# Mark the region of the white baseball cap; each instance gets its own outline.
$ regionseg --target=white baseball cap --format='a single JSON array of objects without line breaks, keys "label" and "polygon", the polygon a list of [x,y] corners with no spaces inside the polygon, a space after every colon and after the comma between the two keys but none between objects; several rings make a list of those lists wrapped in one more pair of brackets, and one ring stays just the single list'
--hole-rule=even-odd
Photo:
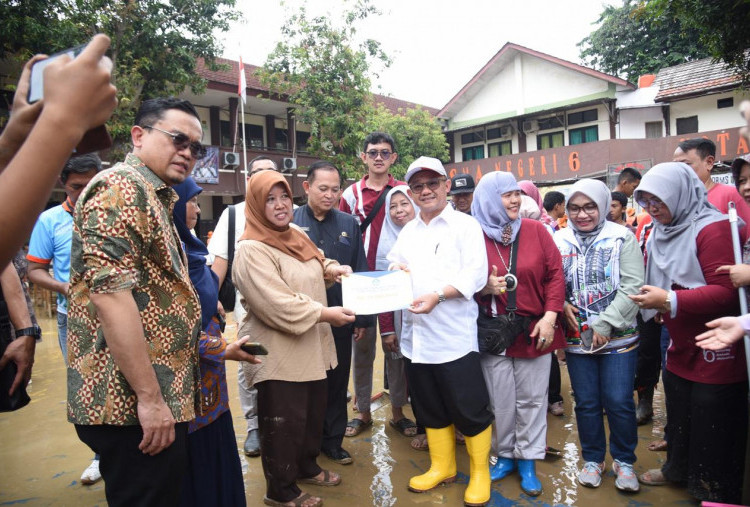
[{"label": "white baseball cap", "polygon": [[405,178],[406,184],[417,173],[423,170],[429,170],[447,178],[447,174],[443,165],[437,158],[422,156],[413,161],[406,173]]}]

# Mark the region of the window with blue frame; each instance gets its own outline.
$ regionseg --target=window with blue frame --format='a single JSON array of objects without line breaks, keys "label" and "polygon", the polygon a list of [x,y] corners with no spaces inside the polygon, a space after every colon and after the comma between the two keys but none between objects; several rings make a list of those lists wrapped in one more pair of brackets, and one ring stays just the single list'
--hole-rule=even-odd
[{"label": "window with blue frame", "polygon": [[465,161],[481,159],[485,158],[484,149],[483,144],[478,146],[470,147],[466,147],[462,148],[462,160]]},{"label": "window with blue frame", "polygon": [[598,126],[596,125],[574,129],[569,129],[569,145],[574,145],[598,141]]}]

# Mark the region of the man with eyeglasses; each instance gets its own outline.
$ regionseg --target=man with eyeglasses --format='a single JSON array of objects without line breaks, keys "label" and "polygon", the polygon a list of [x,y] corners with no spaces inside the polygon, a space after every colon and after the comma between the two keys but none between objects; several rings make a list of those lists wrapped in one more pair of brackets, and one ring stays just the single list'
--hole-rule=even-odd
[{"label": "man with eyeglasses", "polygon": [[409,387],[416,402],[417,419],[426,427],[431,463],[429,472],[409,479],[409,490],[422,493],[444,482],[452,482],[456,475],[454,427],[463,433],[470,459],[470,481],[464,497],[465,505],[485,505],[490,499],[490,479],[488,459],[490,449],[492,414],[488,409],[490,401],[479,359],[476,324],[478,309],[473,295],[485,286],[489,271],[483,232],[479,223],[470,216],[455,210],[448,204],[447,197],[451,185],[441,161],[423,156],[413,161],[406,174],[410,195],[420,210],[416,218],[405,225],[387,257],[393,269],[410,270],[415,299],[408,310],[413,314],[412,332],[404,336],[400,345],[405,360]]},{"label": "man with eyeglasses", "polygon": [[[368,266],[371,271],[376,270],[376,262],[378,258],[384,259],[388,252],[382,252],[378,250],[380,235],[387,211],[384,205],[386,195],[391,188],[404,183],[393,178],[389,171],[398,158],[393,138],[388,133],[372,132],[365,138],[360,156],[368,171],[362,179],[346,189],[342,195],[339,206],[340,210],[355,217],[360,225]],[[370,409],[373,379],[373,365],[376,353],[376,333],[374,327],[364,330],[355,336],[352,371],[358,416],[348,422],[346,432],[346,437],[354,437],[373,424]],[[379,317],[381,335],[394,332],[393,323]],[[414,428],[413,421],[410,426]]]},{"label": "man with eyeglasses", "polygon": [[[243,448],[244,454],[249,457],[260,457],[260,440],[257,411],[257,390],[246,382],[244,371],[240,363],[238,373],[238,381],[240,405],[246,421],[247,433]],[[218,277],[220,288],[227,276],[231,277],[229,270],[230,247],[228,243],[229,237],[230,207],[226,206],[217,223],[208,246],[208,251],[214,257],[210,268]],[[231,206],[234,208],[234,244],[231,248],[236,252],[239,241],[244,231],[246,222],[245,213],[245,200]],[[252,176],[262,171],[269,170],[278,171],[277,164],[269,157],[262,155],[254,158],[248,163],[248,174],[246,184],[250,183]],[[240,292],[236,290],[235,307],[226,311],[234,310],[234,318],[238,325],[243,321],[246,313],[240,302]]]},{"label": "man with eyeglasses", "polygon": [[94,177],[78,199],[74,216],[68,312],[68,420],[74,424],[80,439],[101,456],[100,464],[108,505],[177,505],[187,462],[187,423],[195,417],[195,399],[199,380],[197,340],[201,321],[199,300],[190,282],[187,262],[173,223],[172,210],[179,197],[170,186],[184,181],[205,151],[201,143],[203,132],[198,114],[190,102],[172,98],[143,101],[131,130],[133,149],[122,162]]}]

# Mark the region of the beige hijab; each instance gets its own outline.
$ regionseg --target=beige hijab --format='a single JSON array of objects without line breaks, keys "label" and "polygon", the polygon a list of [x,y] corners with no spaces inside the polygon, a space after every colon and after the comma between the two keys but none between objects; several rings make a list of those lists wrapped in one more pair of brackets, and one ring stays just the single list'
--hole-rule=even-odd
[{"label": "beige hijab", "polygon": [[265,208],[267,197],[274,186],[282,184],[288,194],[292,195],[289,185],[284,176],[274,171],[263,171],[253,176],[252,183],[248,185],[245,202],[246,227],[240,239],[254,240],[262,242],[279,250],[303,262],[316,258],[322,263],[324,258],[318,249],[304,233],[288,225],[281,228],[272,224],[265,216]]}]

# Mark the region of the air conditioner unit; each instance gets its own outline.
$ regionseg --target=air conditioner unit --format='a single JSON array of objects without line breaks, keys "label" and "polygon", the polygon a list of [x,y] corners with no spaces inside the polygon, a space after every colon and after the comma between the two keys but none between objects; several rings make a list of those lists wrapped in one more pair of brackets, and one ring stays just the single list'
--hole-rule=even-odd
[{"label": "air conditioner unit", "polygon": [[509,125],[501,127],[500,132],[500,137],[506,139],[512,137],[513,133],[513,128]]},{"label": "air conditioner unit", "polygon": [[240,157],[239,153],[233,152],[224,152],[222,161],[224,167],[238,167],[240,164]]},{"label": "air conditioner unit", "polygon": [[537,120],[525,120],[522,125],[522,129],[524,133],[531,133],[535,132],[539,130],[539,126]]},{"label": "air conditioner unit", "polygon": [[294,172],[297,168],[297,159],[290,157],[284,157],[282,163],[282,172],[289,173]]}]

